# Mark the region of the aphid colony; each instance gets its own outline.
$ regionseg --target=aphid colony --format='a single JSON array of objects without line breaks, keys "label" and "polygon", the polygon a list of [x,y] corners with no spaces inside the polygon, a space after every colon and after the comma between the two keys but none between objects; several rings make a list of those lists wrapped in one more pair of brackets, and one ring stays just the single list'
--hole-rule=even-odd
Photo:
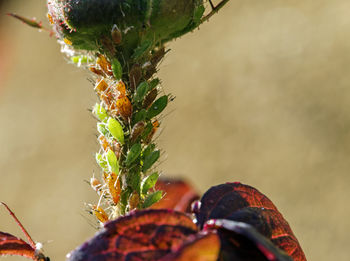
[{"label": "aphid colony", "polygon": [[110,62],[106,55],[98,54],[95,60],[87,57],[72,57],[72,62],[88,64],[89,71],[94,73],[95,84],[94,88],[100,100],[93,108],[93,113],[98,120],[97,126],[98,132],[98,141],[101,147],[100,151],[96,155],[96,160],[102,170],[102,176],[100,180],[95,177],[91,178],[90,184],[100,197],[99,202],[95,205],[90,205],[90,211],[102,223],[136,209],[147,208],[162,198],[162,192],[153,190],[159,176],[158,172],[154,171],[154,165],[161,155],[152,140],[160,124],[157,117],[168,104],[169,97],[165,95],[159,97],[159,78],[151,78],[155,71],[156,66],[165,54],[164,47],[151,56],[150,62],[142,66],[135,63],[130,69],[123,82],[120,64],[115,66],[116,61]]}]

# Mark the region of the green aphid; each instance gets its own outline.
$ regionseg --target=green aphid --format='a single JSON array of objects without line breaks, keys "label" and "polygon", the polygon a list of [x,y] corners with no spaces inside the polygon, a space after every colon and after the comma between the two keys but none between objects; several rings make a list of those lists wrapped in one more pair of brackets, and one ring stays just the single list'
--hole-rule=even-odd
[{"label": "green aphid", "polygon": [[141,102],[145,96],[149,89],[149,85],[147,81],[143,81],[145,82],[141,82],[138,86],[136,90],[136,93],[134,97],[134,101],[137,103]]},{"label": "green aphid", "polygon": [[149,155],[144,158],[144,160],[142,170],[145,174],[146,173],[148,169],[152,167],[155,162],[157,161],[160,156],[160,151],[158,150],[151,152]]},{"label": "green aphid", "polygon": [[102,105],[98,103],[97,102],[93,108],[93,112],[100,121],[105,122],[107,121],[108,117],[108,115],[106,111]]},{"label": "green aphid", "polygon": [[141,121],[144,121],[146,119],[147,111],[145,109],[141,109],[141,110],[137,112],[133,115],[132,122],[133,125]]},{"label": "green aphid", "polygon": [[105,123],[103,123],[99,122],[98,124],[97,122],[97,129],[99,133],[107,137],[109,136],[109,132]]},{"label": "green aphid", "polygon": [[145,150],[144,150],[142,154],[142,158],[145,160],[154,150],[155,148],[155,144],[151,143],[153,144],[148,145]]},{"label": "green aphid", "polygon": [[108,166],[107,162],[104,158],[100,153],[96,153],[95,157],[96,159],[96,161],[99,165],[104,171],[108,171]]},{"label": "green aphid", "polygon": [[115,154],[112,150],[108,150],[106,154],[106,157],[108,165],[108,169],[112,172],[118,174],[119,172],[119,165],[118,160]]},{"label": "green aphid", "polygon": [[156,87],[160,84],[160,82],[159,78],[157,78],[153,79],[153,80],[149,82],[149,91],[150,91]]},{"label": "green aphid", "polygon": [[122,125],[115,119],[113,118],[109,118],[107,122],[108,129],[109,131],[112,135],[119,143],[124,144],[124,133]]},{"label": "green aphid", "polygon": [[152,41],[148,40],[146,40],[142,42],[140,46],[136,48],[133,55],[132,54],[132,58],[135,60],[137,60],[141,57],[148,51],[151,49],[152,45]]},{"label": "green aphid", "polygon": [[161,191],[156,191],[156,192],[149,194],[146,198],[143,204],[143,208],[147,208],[151,206],[161,200],[163,196],[163,192]]},{"label": "green aphid", "polygon": [[193,23],[196,28],[201,22],[201,18],[202,18],[205,11],[205,7],[203,5],[199,5],[195,8],[193,18]]},{"label": "green aphid", "polygon": [[120,208],[121,206],[120,210],[122,215],[126,214],[125,213],[125,210],[128,203],[128,199],[131,193],[132,193],[132,189],[129,187],[128,187],[122,191],[120,201]]},{"label": "green aphid", "polygon": [[151,122],[148,122],[148,123],[144,129],[143,133],[141,135],[142,139],[145,140],[146,140],[149,135],[151,132],[153,128],[153,126]]},{"label": "green aphid", "polygon": [[168,97],[169,96],[165,95],[156,100],[147,111],[147,118],[150,119],[156,116],[162,112],[165,108],[167,105],[168,101]]},{"label": "green aphid", "polygon": [[125,162],[126,166],[128,167],[140,156],[142,148],[141,149],[141,144],[137,143],[133,145],[127,154]]},{"label": "green aphid", "polygon": [[120,80],[122,77],[122,66],[118,59],[113,59],[111,65],[112,70],[114,77],[118,80]]},{"label": "green aphid", "polygon": [[85,64],[93,62],[93,59],[85,55],[78,55],[80,56],[75,56],[71,57],[71,61],[76,64]]},{"label": "green aphid", "polygon": [[148,191],[150,189],[154,187],[159,177],[159,176],[158,172],[154,172],[143,180],[141,184],[141,192],[142,194],[146,194]]},{"label": "green aphid", "polygon": [[131,188],[138,193],[140,193],[140,183],[141,175],[139,169],[135,169],[135,170],[129,172],[126,176],[126,184]]}]

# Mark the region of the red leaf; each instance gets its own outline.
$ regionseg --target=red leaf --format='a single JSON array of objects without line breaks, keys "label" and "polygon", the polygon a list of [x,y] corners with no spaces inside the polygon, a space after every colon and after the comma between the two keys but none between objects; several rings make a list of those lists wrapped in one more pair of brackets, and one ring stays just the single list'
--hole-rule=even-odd
[{"label": "red leaf", "polygon": [[209,220],[205,225],[204,230],[216,229],[220,237],[221,243],[221,250],[219,260],[226,261],[232,260],[239,261],[292,261],[292,258],[283,251],[277,247],[269,240],[254,229],[251,225],[241,222],[224,219],[219,219],[215,220]]},{"label": "red leaf", "polygon": [[204,223],[211,219],[226,219],[244,222],[250,224],[262,234],[268,238],[277,246],[285,251],[296,261],[305,261],[306,259],[304,254],[288,223],[278,211],[272,202],[264,195],[254,188],[240,183],[227,183],[221,185],[215,186],[211,188],[202,196],[200,209],[196,214],[199,227],[203,227]]},{"label": "red leaf", "polygon": [[167,255],[176,251],[188,240],[190,236],[197,233],[197,227],[188,216],[182,213],[169,210],[150,210],[138,211],[105,224],[103,229],[99,232],[90,240],[86,242],[71,253],[68,260],[75,261],[82,260],[87,261],[92,260],[96,261],[103,260],[159,260]]},{"label": "red leaf", "polygon": [[35,249],[34,249],[27,243],[21,239],[18,238],[10,234],[2,232],[0,232],[0,256],[3,255],[17,255],[22,256],[36,260]]},{"label": "red leaf", "polygon": [[220,239],[216,233],[198,234],[185,243],[179,250],[171,254],[166,256],[165,258],[159,261],[198,261],[196,260],[203,261],[214,261],[218,260],[218,256],[220,251]]},{"label": "red leaf", "polygon": [[157,209],[173,209],[177,211],[180,211],[189,213],[191,210],[191,203],[200,197],[199,196],[192,187],[185,182],[181,180],[162,179],[157,181],[156,188],[157,190],[161,190],[165,192],[165,195],[162,200],[161,200],[150,208]]}]

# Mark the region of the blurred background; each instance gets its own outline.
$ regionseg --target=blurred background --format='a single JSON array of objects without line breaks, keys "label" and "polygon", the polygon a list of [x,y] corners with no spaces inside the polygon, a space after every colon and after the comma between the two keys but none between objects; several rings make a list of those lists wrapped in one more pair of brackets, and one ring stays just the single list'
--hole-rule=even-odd
[{"label": "blurred background", "polygon": [[[170,44],[171,51],[161,65],[159,74],[166,92],[176,95],[175,101],[168,107],[158,142],[164,150],[162,162],[159,167],[167,176],[186,177],[201,193],[211,186],[228,181],[240,181],[256,187],[273,201],[289,222],[309,260],[350,260],[348,251],[350,182],[350,15],[350,4],[348,0],[319,1],[278,0],[253,1],[231,0],[226,7],[198,30]],[[97,101],[87,72],[68,64],[54,38],[26,26],[3,14],[13,12],[44,21],[47,26],[45,0],[4,0],[2,6],[0,21],[0,200],[10,205],[35,239],[44,243],[45,253],[54,260],[64,260],[65,254],[93,235],[95,231],[84,208],[84,202],[97,202],[97,197],[84,180],[88,180],[94,172],[98,175],[100,171],[93,158],[97,149],[95,122],[88,110]],[[22,233],[4,209],[0,209],[0,229],[22,237]],[[17,256],[6,260],[26,260]]]}]

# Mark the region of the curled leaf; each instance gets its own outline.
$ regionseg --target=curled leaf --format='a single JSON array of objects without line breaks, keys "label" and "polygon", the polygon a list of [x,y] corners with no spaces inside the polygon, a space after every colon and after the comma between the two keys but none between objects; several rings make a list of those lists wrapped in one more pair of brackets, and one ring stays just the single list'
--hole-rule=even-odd
[{"label": "curled leaf", "polygon": [[299,244],[288,223],[272,202],[264,195],[254,188],[250,186],[236,182],[218,185],[211,188],[202,196],[200,209],[196,214],[198,227],[202,227],[209,219],[225,219],[247,223],[251,225],[270,240],[278,247],[285,251],[296,261],[306,261],[305,256]]},{"label": "curled leaf", "polygon": [[[143,211],[137,211],[127,216],[122,217],[104,224],[104,229],[97,233],[93,238],[86,242],[71,253],[68,258],[69,261],[113,260],[117,261],[128,260],[160,260],[170,254],[177,251],[189,238],[197,233],[197,229],[195,225],[189,217],[182,213],[168,210],[145,210]],[[167,261],[172,259],[163,259]]]},{"label": "curled leaf", "polygon": [[205,230],[216,229],[221,239],[221,250],[219,259],[226,261],[232,260],[243,261],[249,260],[264,261],[293,261],[292,258],[283,251],[278,248],[269,240],[258,232],[251,226],[245,223],[222,219],[218,219],[216,220],[209,220],[205,225]]}]

